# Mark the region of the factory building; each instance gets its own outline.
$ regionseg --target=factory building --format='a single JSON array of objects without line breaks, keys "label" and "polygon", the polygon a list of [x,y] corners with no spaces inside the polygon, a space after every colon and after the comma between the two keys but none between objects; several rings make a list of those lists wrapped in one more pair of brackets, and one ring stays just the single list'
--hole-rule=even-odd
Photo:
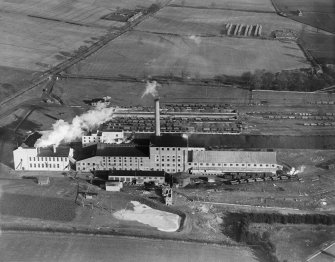
[{"label": "factory building", "polygon": [[111,170],[109,171],[98,171],[94,173],[95,177],[107,181],[112,181],[127,182],[137,184],[142,184],[145,182],[155,182],[155,184],[160,184],[158,185],[165,183],[166,172],[162,171],[134,171],[122,170]]},{"label": "factory building", "polygon": [[282,166],[278,165],[276,159],[276,152],[240,151],[192,151],[189,158],[188,167],[189,171],[193,174],[216,175],[228,173],[273,173],[275,174],[278,169],[282,169]]},{"label": "factory building", "polygon": [[120,143],[124,141],[124,132],[122,131],[104,131],[102,132],[98,130],[97,133],[86,136],[82,136],[82,143],[83,147],[89,146],[94,144],[103,143],[112,144],[116,144]]},{"label": "factory building", "polygon": [[73,155],[73,150],[69,146],[65,145],[60,145],[59,147],[55,147],[35,148],[34,145],[37,139],[42,135],[36,132],[28,137],[23,143],[20,147],[13,151],[14,166],[15,170],[34,171],[61,171],[70,170],[69,160]]}]

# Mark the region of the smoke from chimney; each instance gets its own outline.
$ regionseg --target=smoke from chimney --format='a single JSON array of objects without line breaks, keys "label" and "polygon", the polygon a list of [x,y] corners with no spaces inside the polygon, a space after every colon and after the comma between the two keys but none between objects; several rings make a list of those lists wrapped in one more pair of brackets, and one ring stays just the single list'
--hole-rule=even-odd
[{"label": "smoke from chimney", "polygon": [[160,136],[160,108],[159,99],[157,99],[159,98],[155,99],[155,132],[156,136]]},{"label": "smoke from chimney", "polygon": [[151,94],[154,97],[158,97],[158,93],[157,88],[158,87],[161,85],[156,82],[157,81],[153,81],[151,82],[147,81],[146,83],[146,87],[144,92],[143,93],[141,97],[142,98],[147,95]]},{"label": "smoke from chimney", "polygon": [[58,146],[62,142],[71,142],[81,138],[84,133],[112,119],[116,108],[108,108],[102,103],[98,103],[98,105],[93,109],[81,115],[74,118],[71,123],[61,120],[56,121],[53,125],[53,129],[50,131],[42,132],[42,137],[37,140],[34,146],[37,147],[47,147],[53,145]]}]

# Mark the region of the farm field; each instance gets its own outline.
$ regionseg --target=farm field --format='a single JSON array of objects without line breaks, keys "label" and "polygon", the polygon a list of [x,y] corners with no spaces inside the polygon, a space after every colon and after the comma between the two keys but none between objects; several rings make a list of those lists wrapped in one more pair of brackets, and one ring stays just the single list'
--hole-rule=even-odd
[{"label": "farm field", "polygon": [[302,35],[301,39],[301,43],[305,49],[307,49],[318,62],[318,63],[327,64],[334,64],[335,62],[335,35],[328,35],[320,33],[317,33],[307,32]]},{"label": "farm field", "polygon": [[[0,32],[2,39],[0,45],[0,66],[11,67],[18,69],[37,71],[43,71],[56,64],[68,58],[60,53],[65,51],[70,53],[82,46],[88,46],[92,44],[92,37],[98,37],[104,35],[107,31],[96,28],[83,27],[76,25],[72,25],[51,21],[45,21],[40,19],[14,14],[2,14],[0,18],[1,25]],[[86,43],[89,39],[90,43]]]},{"label": "farm field", "polygon": [[265,69],[275,72],[285,69],[305,68],[309,68],[310,66],[301,50],[297,49],[296,43],[284,43],[277,41],[267,41],[255,39],[245,39],[219,38],[215,37],[207,38],[201,38],[198,42],[188,37],[164,36],[141,32],[131,32],[123,35],[94,54],[71,68],[70,73],[94,76],[114,76],[121,75],[135,76],[162,75],[169,76],[212,77],[224,74],[231,75],[239,75],[248,71],[253,71],[257,69]]},{"label": "farm field", "polygon": [[81,2],[66,0],[47,1],[43,1],[43,6],[40,0],[21,0],[19,1],[2,1],[0,4],[0,10],[7,12],[17,13],[40,18],[46,20],[54,20],[88,26],[101,27],[119,27],[125,25],[123,23],[101,19],[104,16],[114,11],[108,8],[90,3],[86,1]]},{"label": "farm field", "polygon": [[[146,83],[117,82],[102,81],[94,80],[66,79],[56,83],[54,87],[54,93],[62,99],[67,106],[82,106],[83,108],[87,108],[87,104],[84,104],[83,100],[107,96],[111,96],[111,102],[113,105],[126,106],[134,106],[138,105],[147,106],[154,106],[154,100],[152,96],[146,96],[140,98],[144,92]],[[196,86],[170,83],[172,84],[164,84],[157,89],[162,103],[172,103],[177,102],[181,103],[185,102],[214,103],[230,103],[235,100],[247,101],[249,91],[231,87],[209,87],[205,85],[201,86]],[[58,108],[52,108],[50,114],[56,114]],[[84,94],[79,97],[78,93]]]},{"label": "farm field", "polygon": [[194,7],[212,8],[214,9],[216,8],[242,10],[256,11],[271,12],[275,12],[275,11],[270,0],[214,0],[206,1],[196,0],[174,0],[169,4],[174,5],[176,5]]},{"label": "farm field", "polygon": [[250,249],[245,247],[232,247],[207,245],[199,243],[193,243],[157,240],[141,239],[114,236],[110,237],[50,234],[45,234],[31,233],[33,234],[3,232],[0,237],[0,252],[4,261],[44,262],[48,257],[48,261],[62,261],[75,262],[80,261],[84,262],[93,261],[110,261],[112,256],[113,261],[124,261],[153,262],[158,261],[163,262],[174,261],[179,262],[190,261],[199,262],[206,261],[210,262],[219,261],[227,261],[254,262],[259,261]]},{"label": "farm field", "polygon": [[[297,0],[293,1],[287,0],[273,0],[278,8],[288,15],[288,17],[292,19],[324,30],[330,32],[335,33],[335,8],[334,1],[330,0],[321,0],[323,1],[315,0]],[[299,17],[296,13],[298,9],[302,11],[303,15]]]},{"label": "farm field", "polygon": [[242,11],[223,10],[215,9],[198,9],[175,7],[165,7],[154,16],[146,20],[136,27],[137,30],[153,32],[177,34],[190,35],[221,35],[221,31],[223,30],[225,36],[225,25],[229,23],[235,24],[254,25],[258,24],[262,25],[262,35],[269,37],[274,30],[288,29],[292,29],[293,31],[300,32],[302,24],[280,16],[275,13],[257,13]]},{"label": "farm field", "polygon": [[13,68],[0,66],[0,101],[1,101],[27,85],[29,85],[32,78],[37,75],[37,73],[33,71]]}]

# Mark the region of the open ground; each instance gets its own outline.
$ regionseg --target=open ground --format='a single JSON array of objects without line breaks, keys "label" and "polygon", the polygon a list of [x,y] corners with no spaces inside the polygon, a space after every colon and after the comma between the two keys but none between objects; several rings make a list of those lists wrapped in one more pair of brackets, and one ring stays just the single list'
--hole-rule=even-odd
[{"label": "open ground", "polygon": [[302,30],[302,24],[280,16],[275,13],[258,13],[242,11],[211,9],[198,9],[175,7],[165,7],[163,10],[139,25],[136,30],[164,33],[188,35],[222,35],[220,34],[226,35],[225,25],[229,23],[235,24],[254,25],[258,24],[262,25],[262,36],[268,37],[272,36],[272,31],[277,30],[290,29],[298,33]]},{"label": "open ground", "polygon": [[269,12],[273,12],[275,11],[270,0],[236,0],[238,1],[232,0],[224,0],[226,1],[216,0],[205,1],[197,0],[173,0],[170,5],[176,5],[193,7],[204,8],[202,9],[209,8],[214,9],[216,8],[240,10],[258,11]]},{"label": "open ground", "polygon": [[71,68],[71,73],[78,74],[96,76],[115,76],[119,75],[140,76],[146,77],[150,75],[205,77],[212,77],[223,74],[232,75],[239,75],[248,71],[253,71],[257,69],[265,69],[276,72],[285,69],[310,68],[309,64],[301,51],[297,49],[296,44],[292,43],[282,43],[278,41],[265,41],[257,39],[236,39],[230,38],[206,37],[197,42],[187,37],[166,35],[162,36],[150,33],[138,32],[131,32],[123,35],[94,54]]},{"label": "open ground", "polygon": [[252,253],[249,249],[245,249],[234,247],[213,246],[196,243],[184,243],[180,242],[155,240],[120,237],[115,236],[111,237],[85,236],[75,235],[44,234],[32,233],[34,234],[16,233],[10,233],[4,232],[0,237],[0,249],[2,257],[5,261],[20,261],[43,262],[47,259],[49,261],[66,261],[70,262],[81,261],[104,261],[112,259],[114,261],[125,261],[150,262],[159,261],[163,262],[174,261],[178,262],[191,261],[197,262],[206,261],[222,261],[223,257],[226,261],[235,261],[246,262],[259,261]]}]

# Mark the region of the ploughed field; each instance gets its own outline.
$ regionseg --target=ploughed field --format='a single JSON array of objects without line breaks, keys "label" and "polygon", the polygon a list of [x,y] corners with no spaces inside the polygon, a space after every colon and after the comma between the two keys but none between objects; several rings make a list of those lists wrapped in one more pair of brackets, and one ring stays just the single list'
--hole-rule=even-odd
[{"label": "ploughed field", "polygon": [[297,47],[296,43],[284,43],[277,41],[267,41],[256,39],[244,39],[213,37],[209,38],[205,37],[198,40],[188,36],[187,37],[167,35],[160,35],[135,31],[124,34],[110,43],[85,60],[77,64],[70,69],[71,73],[84,75],[97,76],[115,76],[122,75],[147,77],[149,75],[182,76],[185,77],[212,77],[223,74],[232,75],[239,75],[247,71],[253,71],[257,69],[266,69],[274,72],[286,69],[292,69],[306,67],[310,67],[303,54]]},{"label": "ploughed field", "polygon": [[[274,2],[278,8],[282,11],[287,14],[288,17],[295,20],[315,27],[330,32],[335,33],[335,6],[333,0],[321,0],[323,1],[315,0],[297,0],[293,1],[289,0],[274,0]],[[303,15],[298,17],[297,13],[298,9],[302,11]]]},{"label": "ploughed field", "polygon": [[0,19],[1,26],[0,29],[1,38],[0,49],[0,66],[11,67],[21,69],[37,71],[43,71],[48,69],[52,66],[66,60],[71,54],[75,50],[82,46],[88,46],[97,41],[97,37],[104,35],[106,31],[102,29],[96,28],[85,27],[45,20],[37,18],[29,17],[25,15],[11,13],[2,13]]}]

